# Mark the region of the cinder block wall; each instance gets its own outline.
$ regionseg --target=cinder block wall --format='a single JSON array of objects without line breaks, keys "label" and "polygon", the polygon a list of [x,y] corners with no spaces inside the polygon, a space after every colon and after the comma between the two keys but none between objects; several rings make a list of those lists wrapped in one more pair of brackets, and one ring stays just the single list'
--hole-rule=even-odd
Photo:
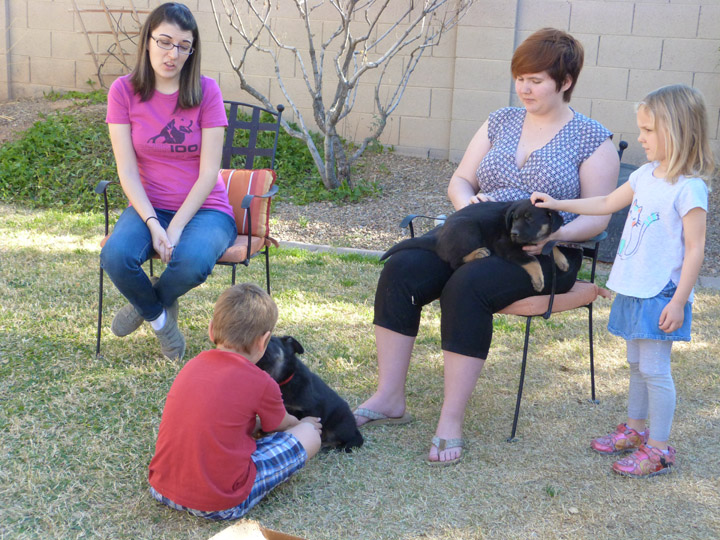
[{"label": "cinder block wall", "polygon": [[[685,83],[700,89],[705,95],[714,150],[720,157],[720,4],[715,0],[476,0],[469,13],[417,67],[398,109],[390,118],[380,141],[405,154],[459,160],[471,137],[492,110],[516,103],[509,67],[513,49],[533,31],[546,25],[568,30],[585,45],[585,65],[570,105],[579,111],[598,120],[615,133],[615,140],[624,139],[631,143],[625,160],[640,164],[645,158],[636,140],[634,105],[649,91],[664,84]],[[72,0],[5,0],[0,9],[0,21],[3,33],[0,43],[0,100],[36,97],[51,91],[88,90],[88,80],[97,83],[97,71],[89,50],[104,52],[114,40],[109,34],[85,34]],[[209,0],[186,0],[198,19],[203,40],[203,72],[218,80],[226,98],[248,100],[251,96],[241,92],[216,28]],[[342,135],[357,141],[366,135],[376,112],[372,94],[377,74],[370,72],[362,82],[353,113],[342,123]],[[275,103],[287,103],[276,82],[272,64],[258,56],[248,62],[249,79]],[[286,83],[308,123],[312,123],[310,104],[295,58],[282,54]],[[306,43],[304,30],[293,7],[285,1],[276,12],[276,23],[284,35],[298,43]],[[334,29],[332,9],[314,11],[319,35],[327,36]],[[88,31],[109,29],[105,13],[84,13],[81,19]],[[151,9],[162,2],[155,0],[134,0],[137,9]],[[128,0],[105,0],[111,9],[130,7]],[[78,0],[79,8],[99,8],[99,2]],[[333,78],[328,76],[325,89],[331,91]],[[108,66],[103,73],[113,74],[113,66]],[[391,4],[394,10],[400,8],[400,0]]]}]

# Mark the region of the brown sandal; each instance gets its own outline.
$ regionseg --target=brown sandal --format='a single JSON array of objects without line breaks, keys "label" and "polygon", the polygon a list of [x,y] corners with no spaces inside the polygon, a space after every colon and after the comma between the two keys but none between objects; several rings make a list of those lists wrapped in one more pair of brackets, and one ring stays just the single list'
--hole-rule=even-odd
[{"label": "brown sandal", "polygon": [[[439,453],[449,448],[464,448],[465,443],[463,438],[443,439],[439,437],[435,436],[432,439],[432,445],[437,447]],[[463,452],[457,458],[445,461],[426,459],[426,462],[429,466],[440,467],[452,465],[459,463],[463,458]]]}]

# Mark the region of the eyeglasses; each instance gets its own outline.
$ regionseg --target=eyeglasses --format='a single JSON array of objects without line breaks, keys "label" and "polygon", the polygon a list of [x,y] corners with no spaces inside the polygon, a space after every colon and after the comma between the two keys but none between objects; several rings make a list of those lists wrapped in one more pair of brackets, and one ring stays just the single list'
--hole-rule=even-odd
[{"label": "eyeglasses", "polygon": [[151,35],[150,37],[154,40],[159,48],[166,50],[172,50],[174,47],[178,49],[178,53],[184,55],[190,55],[194,52],[194,48],[188,45],[182,44],[178,45],[174,44],[169,40],[164,38],[156,38]]}]

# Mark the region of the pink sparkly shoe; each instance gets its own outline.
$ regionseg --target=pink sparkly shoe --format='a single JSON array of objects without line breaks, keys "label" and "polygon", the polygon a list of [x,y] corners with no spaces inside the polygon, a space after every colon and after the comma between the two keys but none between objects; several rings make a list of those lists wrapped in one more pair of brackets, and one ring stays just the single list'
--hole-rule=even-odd
[{"label": "pink sparkly shoe", "polygon": [[674,466],[676,450],[672,447],[668,445],[668,454],[657,448],[646,446],[644,443],[639,449],[629,456],[623,458],[613,463],[612,467],[613,471],[624,476],[639,478],[647,478],[671,472]]},{"label": "pink sparkly shoe", "polygon": [[607,455],[614,455],[631,451],[637,449],[647,442],[648,438],[648,430],[641,433],[629,427],[624,423],[617,425],[615,432],[609,434],[592,440],[590,445],[593,450],[599,453]]}]

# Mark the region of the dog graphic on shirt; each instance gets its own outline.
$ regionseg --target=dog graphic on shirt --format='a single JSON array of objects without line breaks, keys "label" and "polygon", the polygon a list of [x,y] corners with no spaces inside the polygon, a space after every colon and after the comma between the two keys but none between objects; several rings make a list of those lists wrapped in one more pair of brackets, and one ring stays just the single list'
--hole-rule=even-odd
[{"label": "dog graphic on shirt", "polygon": [[148,139],[147,143],[176,144],[181,144],[185,139],[186,134],[191,133],[193,122],[191,119],[187,125],[176,125],[176,119],[172,119],[160,132],[159,134]]}]

